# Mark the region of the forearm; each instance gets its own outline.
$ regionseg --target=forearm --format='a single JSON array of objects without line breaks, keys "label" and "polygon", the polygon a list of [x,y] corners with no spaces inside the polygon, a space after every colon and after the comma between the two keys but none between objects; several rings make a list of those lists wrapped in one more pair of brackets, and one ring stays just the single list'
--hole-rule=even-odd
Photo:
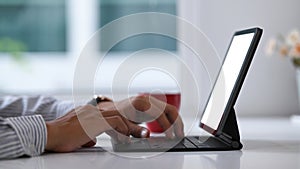
[{"label": "forearm", "polygon": [[42,96],[8,96],[4,97],[0,97],[0,116],[6,118],[10,117],[14,117],[30,115],[35,115],[40,114],[47,121],[52,120],[58,117],[59,117],[73,109],[74,107],[73,103],[70,101],[60,101],[52,97]]},{"label": "forearm", "polygon": [[5,119],[0,117],[0,159],[9,158],[14,158],[25,155],[31,156],[35,156],[40,155],[44,151],[46,143],[47,137],[46,131],[46,127],[45,123],[43,119],[39,114],[34,116],[27,116],[7,118]]}]

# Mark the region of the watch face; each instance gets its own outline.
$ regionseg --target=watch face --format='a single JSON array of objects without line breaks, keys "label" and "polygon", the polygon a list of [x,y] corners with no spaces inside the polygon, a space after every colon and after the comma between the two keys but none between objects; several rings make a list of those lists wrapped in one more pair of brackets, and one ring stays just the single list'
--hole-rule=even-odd
[{"label": "watch face", "polygon": [[97,104],[101,102],[112,101],[112,100],[104,96],[100,95],[99,95],[95,97],[94,95],[94,97],[97,103]]},{"label": "watch face", "polygon": [[102,100],[102,98],[98,96],[96,99],[97,104],[101,102]]}]

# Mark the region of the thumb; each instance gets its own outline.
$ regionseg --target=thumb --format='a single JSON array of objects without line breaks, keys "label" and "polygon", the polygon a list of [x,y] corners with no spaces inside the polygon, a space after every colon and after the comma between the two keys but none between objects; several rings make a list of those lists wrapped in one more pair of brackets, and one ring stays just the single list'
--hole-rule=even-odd
[{"label": "thumb", "polygon": [[130,133],[133,137],[140,138],[148,138],[150,135],[150,131],[146,128],[133,123],[129,121],[127,121],[127,123]]},{"label": "thumb", "polygon": [[94,139],[90,141],[83,145],[82,147],[92,147],[96,145],[96,139]]}]

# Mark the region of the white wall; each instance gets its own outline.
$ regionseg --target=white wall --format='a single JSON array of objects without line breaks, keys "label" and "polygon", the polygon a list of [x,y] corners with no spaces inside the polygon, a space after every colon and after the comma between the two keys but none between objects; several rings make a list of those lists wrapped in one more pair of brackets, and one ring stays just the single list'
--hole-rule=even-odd
[{"label": "white wall", "polygon": [[249,1],[235,0],[227,0],[223,1],[211,0],[193,0],[189,1],[179,0],[179,15],[190,21],[199,27],[211,40],[222,58],[225,54],[228,44],[234,30],[237,30],[254,26],[258,26],[264,29],[264,34],[250,69],[236,106],[238,114],[247,115],[289,115],[297,113],[299,114],[297,92],[295,77],[295,70],[290,62],[277,56],[271,58],[264,55],[264,48],[268,39],[272,36],[278,33],[287,33],[294,28],[300,28],[299,15],[299,11],[300,1],[296,0],[253,0]]}]

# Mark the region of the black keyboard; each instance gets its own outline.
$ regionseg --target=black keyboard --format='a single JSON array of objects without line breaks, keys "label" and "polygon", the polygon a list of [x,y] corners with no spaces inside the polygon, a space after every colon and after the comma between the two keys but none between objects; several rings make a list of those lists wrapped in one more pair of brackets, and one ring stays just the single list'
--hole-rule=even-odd
[{"label": "black keyboard", "polygon": [[149,148],[158,149],[169,149],[176,148],[176,149],[180,148],[184,149],[185,148],[197,148],[210,147],[210,145],[206,144],[195,137],[186,137],[182,139],[169,139],[165,137],[150,137],[152,138],[142,139],[136,139],[132,140],[133,143],[140,146],[148,146]]},{"label": "black keyboard", "polygon": [[195,137],[186,137],[182,139],[174,148],[186,148],[190,149],[199,148],[207,148],[212,147],[204,141],[199,140],[199,138]]},{"label": "black keyboard", "polygon": [[202,149],[204,150],[208,150],[212,149],[225,147],[224,143],[222,143],[213,137],[206,137],[191,136],[181,139],[169,139],[165,137],[153,137],[141,139],[142,138],[132,138],[131,143],[125,143],[118,144],[120,143],[113,144],[113,147],[115,151],[190,151]]}]

